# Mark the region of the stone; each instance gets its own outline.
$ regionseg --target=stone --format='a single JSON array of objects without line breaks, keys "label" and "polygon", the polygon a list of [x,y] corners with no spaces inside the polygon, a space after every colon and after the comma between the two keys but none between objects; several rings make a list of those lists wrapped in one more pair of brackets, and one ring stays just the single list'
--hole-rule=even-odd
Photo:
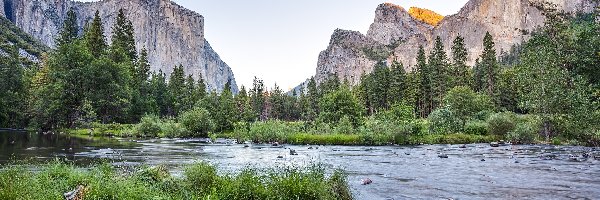
[{"label": "stone", "polygon": [[364,185],[372,184],[373,182],[371,179],[367,178],[363,179],[361,179],[361,184]]},{"label": "stone", "polygon": [[448,155],[444,154],[441,154],[437,156],[440,158],[448,158]]},{"label": "stone", "polygon": [[491,142],[490,145],[492,147],[499,147],[500,146],[498,142]]},{"label": "stone", "polygon": [[279,159],[285,158],[281,155],[277,156],[278,160]]},{"label": "stone", "polygon": [[466,145],[462,144],[464,145],[460,145],[459,148],[467,148]]},{"label": "stone", "polygon": [[289,151],[290,155],[297,155],[299,154],[295,151],[297,150],[290,149]]},{"label": "stone", "polygon": [[[153,71],[160,71],[170,75],[175,65],[183,64],[186,75],[192,74],[195,80],[202,76],[207,86],[207,90],[220,92],[229,80],[231,84],[233,93],[238,92],[234,75],[231,69],[211,47],[204,34],[204,16],[181,6],[170,0],[108,0],[89,2],[82,2],[67,0],[0,0],[0,4],[5,8],[0,10],[0,15],[6,15],[6,13],[19,13],[11,17],[14,24],[49,47],[55,47],[55,39],[58,35],[69,8],[73,8],[78,16],[78,23],[82,31],[85,22],[92,19],[97,9],[103,21],[107,42],[110,43],[112,27],[115,21],[119,9],[123,9],[126,15],[132,22],[135,32],[136,47],[139,53],[143,47],[148,50],[149,62]],[[6,2],[11,2],[11,7],[5,7]]]},{"label": "stone", "polygon": [[[458,35],[463,36],[468,53],[467,64],[472,66],[483,51],[483,38],[486,32],[490,33],[493,37],[498,55],[502,52],[507,52],[516,44],[520,44],[528,39],[536,28],[543,25],[545,21],[543,13],[536,5],[542,2],[551,2],[557,5],[557,9],[567,12],[592,12],[599,3],[592,0],[469,0],[458,13],[446,17],[441,21],[435,27],[414,18],[402,7],[389,3],[380,4],[375,11],[375,18],[366,35],[355,31],[336,29],[332,35],[328,47],[319,54],[316,70],[315,79],[318,84],[333,74],[353,85],[359,84],[362,73],[363,74],[372,72],[375,65],[380,61],[385,61],[389,67],[393,61],[401,62],[407,71],[411,70],[416,63],[416,57],[419,46],[423,45],[427,53],[432,49],[436,36],[440,37],[449,57],[452,42]],[[306,85],[306,81],[299,85]]]}]

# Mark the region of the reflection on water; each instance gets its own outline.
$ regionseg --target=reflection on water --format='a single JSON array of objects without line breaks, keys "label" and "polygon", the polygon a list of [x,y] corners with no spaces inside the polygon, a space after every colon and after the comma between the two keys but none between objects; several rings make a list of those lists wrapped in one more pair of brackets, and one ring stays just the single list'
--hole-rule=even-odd
[{"label": "reflection on water", "polygon": [[[111,160],[117,165],[164,164],[170,167],[174,173],[178,173],[182,164],[203,160],[217,164],[222,172],[235,172],[244,167],[270,168],[284,166],[303,166],[315,163],[321,163],[330,169],[343,168],[349,173],[349,183],[354,194],[359,199],[600,199],[600,169],[599,165],[600,151],[594,148],[541,145],[518,145],[493,148],[486,144],[472,144],[462,148],[457,145],[427,145],[410,147],[396,146],[375,147],[357,146],[353,147],[339,146],[297,146],[289,145],[274,147],[267,145],[256,145],[230,144],[225,140],[215,144],[209,144],[203,139],[184,140],[180,139],[156,139],[146,140],[77,138],[54,135],[43,135],[16,133],[0,133],[0,162],[5,164],[11,159],[51,160],[57,157],[73,160],[77,163],[86,163],[99,159]],[[358,181],[362,178],[370,178],[374,183],[364,186]],[[290,149],[294,149],[299,155],[290,155]],[[443,153],[449,158],[439,158]]]}]

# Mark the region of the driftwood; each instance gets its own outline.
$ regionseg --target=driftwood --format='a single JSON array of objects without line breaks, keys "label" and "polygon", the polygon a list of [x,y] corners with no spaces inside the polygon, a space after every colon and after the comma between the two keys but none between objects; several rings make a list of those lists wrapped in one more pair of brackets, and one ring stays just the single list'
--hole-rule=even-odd
[{"label": "driftwood", "polygon": [[63,195],[65,198],[65,200],[83,200],[84,198],[85,193],[87,189],[85,186],[81,185],[80,185],[74,190],[63,194]]}]

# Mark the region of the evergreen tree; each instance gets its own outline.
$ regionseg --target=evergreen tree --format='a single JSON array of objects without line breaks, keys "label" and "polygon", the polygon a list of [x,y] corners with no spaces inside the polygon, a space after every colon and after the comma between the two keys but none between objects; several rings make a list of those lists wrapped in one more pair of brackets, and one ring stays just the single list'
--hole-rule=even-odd
[{"label": "evergreen tree", "polygon": [[84,34],[86,44],[88,49],[94,57],[98,58],[102,55],[104,55],[106,50],[107,46],[104,33],[102,21],[99,15],[99,11],[96,11],[94,18],[92,22],[87,30]]},{"label": "evergreen tree", "polygon": [[[117,60],[115,62],[121,62],[124,60],[128,60],[134,62],[137,58],[137,52],[135,48],[134,29],[132,23],[125,15],[123,9],[119,9],[115,23],[112,29],[112,40],[111,51],[116,52],[122,52],[128,57],[122,58],[112,58]],[[132,69],[132,72],[135,72],[135,69]]]},{"label": "evergreen tree", "polygon": [[137,62],[137,69],[136,67],[137,72],[136,72],[134,77],[137,82],[138,87],[139,86],[143,83],[148,81],[150,74],[150,65],[148,60],[148,56],[146,48],[142,48],[139,58]]},{"label": "evergreen tree", "polygon": [[185,86],[184,95],[183,104],[181,112],[184,112],[192,109],[199,99],[197,99],[197,95],[193,94],[197,91],[196,87],[196,83],[191,74],[190,73],[185,81]]},{"label": "evergreen tree", "polygon": [[417,103],[417,107],[418,115],[422,118],[426,118],[432,110],[431,103],[432,99],[431,90],[430,72],[429,67],[427,63],[425,52],[423,46],[419,46],[417,57],[417,63],[415,67],[416,69],[416,79],[419,85],[417,95],[418,96]]},{"label": "evergreen tree", "polygon": [[57,45],[59,48],[65,44],[70,44],[74,42],[78,37],[79,31],[79,27],[77,23],[77,18],[76,14],[73,9],[71,7],[67,13],[67,17],[64,22],[58,38],[56,39]]},{"label": "evergreen tree", "polygon": [[265,109],[265,92],[263,80],[259,79],[255,76],[253,82],[253,87],[250,92],[252,108],[254,112],[255,116],[260,116],[259,118],[260,120],[264,120],[268,117],[266,116],[265,116],[263,112]]},{"label": "evergreen tree", "polygon": [[23,123],[27,121],[24,114],[25,103],[23,100],[25,97],[26,92],[23,78],[24,72],[23,66],[20,60],[16,45],[9,45],[5,42],[3,37],[1,46],[4,51],[5,55],[0,55],[0,127],[24,128],[27,124]]},{"label": "evergreen tree", "polygon": [[152,73],[150,84],[150,91],[152,98],[150,104],[153,109],[153,113],[159,114],[161,116],[167,116],[171,114],[173,105],[173,98],[168,84],[167,84],[165,75],[160,69],[159,72]]},{"label": "evergreen tree", "polygon": [[204,98],[205,97],[207,92],[206,90],[206,86],[204,82],[204,80],[201,74],[199,74],[199,76],[198,83],[197,83],[195,95],[196,95],[196,99],[200,100]]},{"label": "evergreen tree", "polygon": [[185,101],[184,103],[185,95],[185,77],[184,70],[182,65],[179,65],[174,67],[173,71],[170,76],[168,86],[173,99],[174,106],[172,109],[170,114],[174,116],[178,116],[179,113],[184,110],[185,106]]},{"label": "evergreen tree", "polygon": [[406,73],[402,64],[402,63],[397,62],[395,60],[392,64],[392,66],[390,74],[389,95],[388,94],[389,102],[390,106],[395,104],[399,104],[405,102],[406,100],[406,90],[407,88]]},{"label": "evergreen tree", "polygon": [[385,110],[389,107],[388,100],[388,91],[390,88],[390,72],[388,68],[384,62],[380,62],[374,67],[374,71],[367,77],[366,84],[367,94],[368,101],[372,108],[369,110],[370,114],[375,114],[381,111]]},{"label": "evergreen tree", "polygon": [[464,42],[464,38],[458,35],[453,42],[452,51],[452,62],[453,60],[452,67],[452,79],[453,79],[451,87],[458,86],[470,86],[469,81],[470,83],[469,72],[469,68],[466,63],[468,54]]},{"label": "evergreen tree", "polygon": [[306,103],[304,104],[306,108],[304,113],[303,115],[305,120],[311,121],[315,119],[317,116],[319,112],[319,108],[318,106],[320,99],[319,93],[316,82],[314,78],[315,77],[311,77],[307,84],[306,89]]},{"label": "evergreen tree", "polygon": [[499,103],[497,96],[497,87],[498,79],[500,71],[499,65],[497,61],[497,57],[495,47],[492,36],[487,31],[483,41],[484,46],[484,50],[481,56],[481,59],[478,68],[481,78],[481,88],[483,92],[492,97],[495,103]]},{"label": "evergreen tree", "polygon": [[449,80],[449,65],[447,60],[447,56],[444,50],[444,47],[439,36],[435,40],[434,48],[430,54],[428,66],[429,68],[429,74],[431,85],[431,108],[435,109],[442,103],[443,97],[449,89],[448,86]]},{"label": "evergreen tree", "polygon": [[246,88],[242,85],[240,89],[240,92],[234,97],[237,107],[240,121],[247,122],[251,122],[255,121],[255,117],[254,112],[250,103],[250,98],[248,95]]},{"label": "evergreen tree", "polygon": [[282,90],[281,90],[277,84],[276,83],[273,89],[270,93],[270,98],[269,98],[271,106],[272,106],[271,112],[269,116],[274,119],[284,120],[286,115],[285,105],[285,95]]}]

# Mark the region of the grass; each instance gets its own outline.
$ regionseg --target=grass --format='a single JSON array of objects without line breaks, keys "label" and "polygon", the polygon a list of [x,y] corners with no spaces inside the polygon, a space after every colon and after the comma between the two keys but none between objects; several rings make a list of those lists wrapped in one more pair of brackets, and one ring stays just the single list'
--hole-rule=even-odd
[{"label": "grass", "polygon": [[30,166],[20,165],[0,167],[0,199],[63,199],[63,193],[73,190],[80,185],[84,186],[83,199],[233,199],[338,199],[352,199],[346,180],[346,174],[338,170],[327,176],[323,167],[314,166],[301,169],[293,168],[260,171],[248,168],[236,174],[219,175],[215,166],[202,162],[184,166],[183,176],[172,176],[164,166],[144,167],[139,167],[127,169],[116,168],[109,164],[101,164],[84,168],[56,161],[51,163],[35,166],[36,170],[29,170]]}]

